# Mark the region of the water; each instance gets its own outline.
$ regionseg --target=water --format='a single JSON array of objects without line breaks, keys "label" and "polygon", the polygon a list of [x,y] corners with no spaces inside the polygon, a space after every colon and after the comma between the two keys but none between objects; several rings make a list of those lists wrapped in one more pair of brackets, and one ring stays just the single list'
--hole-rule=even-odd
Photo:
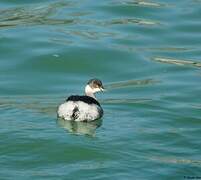
[{"label": "water", "polygon": [[[113,0],[94,1],[90,0],[62,1],[45,0],[41,1],[10,1],[2,0],[0,4],[0,117],[1,124],[0,131],[0,179],[128,179],[183,179],[201,177],[200,139],[201,91],[201,42],[200,23],[201,0],[170,1]],[[70,94],[82,94],[86,82],[93,77],[100,78],[108,89],[106,93],[97,95],[105,112],[103,120],[93,124],[73,124],[56,119],[56,108]]]}]

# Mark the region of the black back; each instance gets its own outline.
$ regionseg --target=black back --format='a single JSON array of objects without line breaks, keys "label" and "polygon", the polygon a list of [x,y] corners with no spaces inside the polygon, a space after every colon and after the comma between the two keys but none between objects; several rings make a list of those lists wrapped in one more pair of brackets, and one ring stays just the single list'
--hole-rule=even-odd
[{"label": "black back", "polygon": [[71,95],[71,97],[70,95],[66,101],[80,101],[84,102],[88,104],[95,104],[101,107],[99,102],[95,99],[89,96],[83,96],[75,95]]}]

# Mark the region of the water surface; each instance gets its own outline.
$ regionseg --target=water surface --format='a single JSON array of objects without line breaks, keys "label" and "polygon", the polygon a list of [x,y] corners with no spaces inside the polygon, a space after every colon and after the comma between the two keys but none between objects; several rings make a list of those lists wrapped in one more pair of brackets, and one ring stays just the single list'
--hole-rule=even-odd
[{"label": "water surface", "polygon": [[[2,0],[0,4],[0,118],[1,125],[0,132],[0,175],[1,179],[126,179],[185,179],[185,176],[194,177],[201,177],[200,139],[201,91],[201,43],[200,22],[201,0],[168,1],[156,0],[151,1],[133,0],[110,0],[94,1],[90,0],[60,1],[47,0],[39,1],[10,1]],[[56,108],[61,103],[71,94],[82,94],[86,82],[93,77],[101,79],[107,88],[107,92],[97,96],[101,103],[105,112],[103,118],[100,122],[92,124],[77,123],[73,124],[63,121],[58,121],[56,115]]]}]

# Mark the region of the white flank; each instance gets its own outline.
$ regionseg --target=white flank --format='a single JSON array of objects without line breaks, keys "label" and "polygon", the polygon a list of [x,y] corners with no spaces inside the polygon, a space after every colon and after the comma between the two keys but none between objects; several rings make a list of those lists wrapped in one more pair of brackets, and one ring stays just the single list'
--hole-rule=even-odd
[{"label": "white flank", "polygon": [[78,113],[78,117],[75,120],[76,121],[83,121],[87,120],[88,121],[92,121],[98,119],[102,115],[102,111],[100,107],[98,105],[94,104],[88,104],[84,102],[80,101],[75,102],[71,101],[69,101],[60,105],[58,109],[58,116],[65,119],[66,120],[74,120],[72,117],[74,108],[77,107],[79,111]]}]

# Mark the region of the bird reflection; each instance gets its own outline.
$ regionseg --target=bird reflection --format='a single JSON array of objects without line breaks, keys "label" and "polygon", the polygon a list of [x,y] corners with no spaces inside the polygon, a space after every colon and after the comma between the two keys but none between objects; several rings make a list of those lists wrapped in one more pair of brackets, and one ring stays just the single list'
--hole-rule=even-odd
[{"label": "bird reflection", "polygon": [[65,129],[70,133],[74,134],[83,135],[95,136],[96,129],[102,125],[102,119],[99,119],[95,121],[89,122],[85,122],[69,121],[65,120],[61,118],[58,118],[57,120],[57,124],[61,127]]}]

